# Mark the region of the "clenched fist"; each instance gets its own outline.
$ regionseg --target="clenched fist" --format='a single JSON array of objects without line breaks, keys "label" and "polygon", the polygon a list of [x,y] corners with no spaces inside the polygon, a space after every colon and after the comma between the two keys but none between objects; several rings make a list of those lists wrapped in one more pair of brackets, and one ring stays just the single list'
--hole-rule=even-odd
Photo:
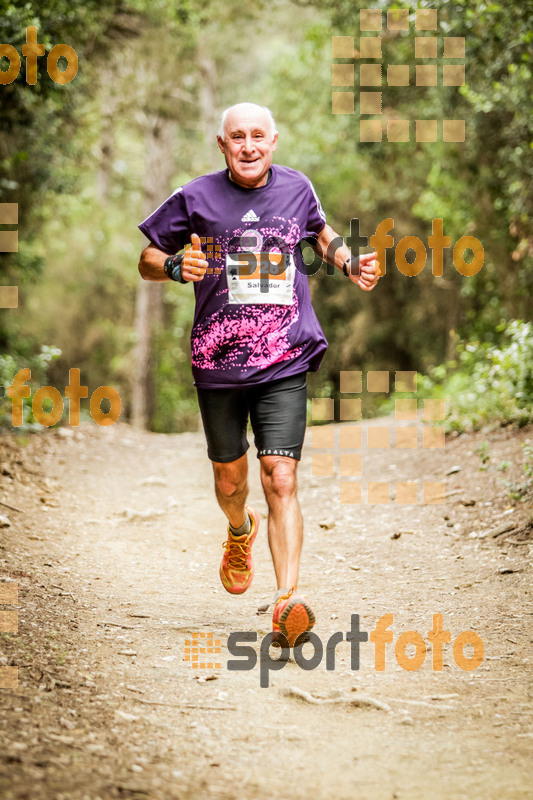
[{"label": "clenched fist", "polygon": [[371,291],[376,285],[381,274],[380,265],[376,258],[376,252],[366,254],[359,255],[359,275],[349,275],[350,279],[357,284],[365,291]]}]

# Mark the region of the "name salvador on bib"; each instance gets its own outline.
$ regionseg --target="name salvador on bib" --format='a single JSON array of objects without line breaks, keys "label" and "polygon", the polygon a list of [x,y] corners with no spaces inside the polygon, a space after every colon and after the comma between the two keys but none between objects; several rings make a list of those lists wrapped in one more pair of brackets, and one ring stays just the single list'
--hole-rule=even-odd
[{"label": "name salvador on bib", "polygon": [[293,301],[293,288],[295,273],[295,264],[292,254],[285,254],[273,252],[260,253],[241,252],[237,253],[228,253],[226,257],[226,271],[228,287],[228,304],[262,304],[291,305]]}]

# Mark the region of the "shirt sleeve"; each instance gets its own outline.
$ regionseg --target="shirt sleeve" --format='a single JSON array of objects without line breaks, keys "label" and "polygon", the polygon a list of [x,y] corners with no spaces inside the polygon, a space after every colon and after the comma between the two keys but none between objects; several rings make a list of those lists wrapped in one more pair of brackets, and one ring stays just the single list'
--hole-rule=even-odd
[{"label": "shirt sleeve", "polygon": [[313,185],[310,180],[306,178],[308,182],[309,188],[308,214],[307,221],[307,227],[305,235],[303,238],[317,236],[322,230],[326,223],[326,216]]},{"label": "shirt sleeve", "polygon": [[138,226],[141,231],[156,247],[171,256],[181,250],[190,239],[190,223],[182,187],[180,187],[166,200],[146,219]]}]

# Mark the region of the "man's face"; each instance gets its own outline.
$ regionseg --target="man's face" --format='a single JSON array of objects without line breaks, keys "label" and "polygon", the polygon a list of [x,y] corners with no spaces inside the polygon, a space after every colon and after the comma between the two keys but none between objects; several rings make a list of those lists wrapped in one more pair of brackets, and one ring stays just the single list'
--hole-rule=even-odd
[{"label": "man's face", "polygon": [[230,173],[231,179],[236,183],[246,188],[255,188],[265,184],[272,161],[272,155],[277,145],[277,133],[273,139],[269,117],[265,112],[259,109],[236,110],[229,113],[226,119],[224,140],[217,136],[219,147],[223,153]]}]

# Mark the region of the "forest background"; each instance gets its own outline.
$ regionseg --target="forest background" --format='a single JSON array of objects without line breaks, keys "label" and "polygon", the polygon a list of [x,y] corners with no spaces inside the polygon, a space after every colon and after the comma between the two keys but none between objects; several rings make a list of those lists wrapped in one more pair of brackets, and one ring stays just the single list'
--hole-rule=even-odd
[{"label": "forest background", "polygon": [[[475,276],[463,277],[453,266],[452,249],[445,250],[443,276],[432,276],[430,248],[425,268],[415,278],[402,275],[390,254],[386,274],[371,294],[349,288],[342,275],[326,276],[325,266],[309,278],[314,306],[330,346],[319,373],[310,375],[309,397],[338,397],[342,370],[412,370],[419,373],[419,395],[448,397],[448,426],[460,429],[482,426],[492,419],[524,425],[533,418],[533,337],[531,323],[533,275],[532,7],[523,1],[433,0],[415,6],[438,11],[438,31],[415,30],[415,7],[378,1],[371,7],[382,10],[383,65],[410,64],[411,86],[382,88],[384,131],[390,119],[411,119],[409,142],[359,142],[358,72],[359,11],[369,5],[358,0],[327,2],[199,0],[94,0],[84,3],[0,1],[0,41],[22,50],[28,26],[34,25],[47,54],[55,44],[67,43],[77,51],[79,67],[75,80],[59,86],[47,74],[45,56],[39,59],[36,85],[26,84],[24,57],[18,79],[0,87],[0,203],[18,203],[19,224],[0,226],[3,230],[18,229],[19,252],[0,254],[1,284],[19,286],[19,308],[0,311],[0,386],[7,386],[23,366],[32,369],[32,390],[49,383],[64,393],[70,368],[77,367],[90,393],[101,384],[117,388],[122,400],[122,418],[155,431],[170,432],[197,428],[198,410],[190,369],[189,337],[195,300],[190,286],[142,283],[136,267],[144,241],[136,226],[180,184],[225,165],[214,138],[221,109],[246,99],[272,108],[280,134],[275,161],[305,172],[312,180],[332,226],[346,238],[352,219],[359,218],[361,234],[371,236],[382,219],[393,218],[395,243],[408,234],[426,242],[438,217],[453,244],[464,235],[475,236],[484,247],[484,266]],[[463,87],[443,86],[441,69],[443,36],[465,37],[465,60],[467,74]],[[416,119],[465,119],[465,142],[416,142],[413,127]],[[415,59],[414,39],[419,35],[438,36],[438,62]],[[332,63],[355,63],[356,87],[332,88]],[[355,91],[355,114],[332,114],[332,91]],[[438,63],[438,86],[414,86],[415,65]],[[354,59],[332,59],[332,36],[354,36]],[[409,7],[409,30],[387,30],[387,11]],[[385,410],[380,396],[365,397],[365,415]],[[11,425],[11,402],[0,402],[0,423]],[[29,401],[25,401],[25,430],[36,428]]]}]

